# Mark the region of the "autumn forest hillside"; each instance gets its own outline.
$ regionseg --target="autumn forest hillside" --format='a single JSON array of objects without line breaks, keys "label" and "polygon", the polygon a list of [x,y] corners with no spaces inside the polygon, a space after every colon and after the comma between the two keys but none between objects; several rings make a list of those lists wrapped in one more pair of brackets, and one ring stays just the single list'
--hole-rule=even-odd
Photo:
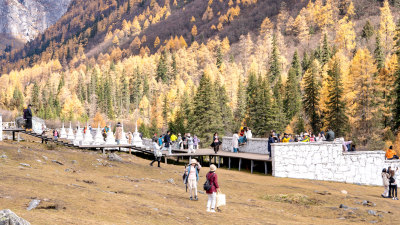
[{"label": "autumn forest hillside", "polygon": [[395,0],[386,1],[368,0],[317,0],[313,1],[301,0],[208,0],[73,0],[66,14],[55,24],[22,48],[1,53],[0,60],[0,107],[14,115],[19,114],[25,104],[32,103],[38,116],[55,121],[91,121],[95,127],[98,122],[123,120],[126,124],[137,119],[143,133],[148,137],[153,133],[170,129],[174,132],[192,132],[207,140],[214,131],[229,135],[241,126],[250,126],[256,136],[265,137],[273,129],[279,132],[299,133],[309,129],[316,133],[331,126],[337,134],[353,140],[357,145],[372,149],[382,148],[384,144],[395,142],[400,120],[400,73],[399,69],[400,24],[396,25],[399,18],[399,2]]}]

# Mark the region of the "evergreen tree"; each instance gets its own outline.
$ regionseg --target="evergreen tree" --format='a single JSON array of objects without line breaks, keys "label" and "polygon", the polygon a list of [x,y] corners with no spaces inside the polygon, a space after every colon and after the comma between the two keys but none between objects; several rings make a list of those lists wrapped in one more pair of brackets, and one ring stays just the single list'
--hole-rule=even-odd
[{"label": "evergreen tree", "polygon": [[376,36],[376,44],[374,52],[375,58],[375,59],[377,66],[378,70],[384,67],[384,63],[385,59],[384,58],[384,54],[380,39],[380,35],[379,32]]},{"label": "evergreen tree", "polygon": [[306,51],[304,51],[303,59],[301,64],[302,66],[303,71],[307,71],[311,63],[310,57],[308,55]]},{"label": "evergreen tree", "polygon": [[217,101],[219,105],[219,113],[220,113],[222,117],[223,127],[224,131],[230,132],[233,127],[233,118],[232,111],[229,105],[228,106],[229,100],[229,99],[227,95],[225,86],[223,85],[219,86],[219,81],[217,80],[214,85],[217,92]]},{"label": "evergreen tree", "polygon": [[237,96],[236,109],[234,113],[234,117],[236,122],[235,126],[235,130],[239,130],[240,127],[245,117],[246,111],[246,92],[244,84],[243,86],[243,82],[239,77],[239,80],[237,92]]},{"label": "evergreen tree", "polygon": [[369,20],[368,19],[364,26],[362,30],[362,38],[366,39],[368,42],[369,40],[374,33],[374,29]]},{"label": "evergreen tree", "polygon": [[11,103],[12,108],[17,109],[18,111],[22,110],[24,101],[24,99],[23,95],[18,86],[14,88],[13,97],[13,99],[11,101],[12,105]]},{"label": "evergreen tree", "polygon": [[287,124],[286,119],[283,103],[282,93],[284,93],[281,76],[279,76],[275,85],[273,89],[273,95],[274,99],[273,106],[273,112],[274,118],[275,130],[279,132],[283,132]]},{"label": "evergreen tree", "polygon": [[287,121],[291,121],[294,116],[299,112],[301,105],[301,98],[300,87],[296,73],[295,68],[291,67],[288,74],[288,78],[286,83],[284,101],[284,111],[286,115]]},{"label": "evergreen tree", "polygon": [[257,91],[259,87],[257,79],[255,74],[251,71],[249,75],[247,88],[246,91],[246,120],[245,118],[246,123],[245,124],[250,127],[255,127],[256,125],[257,109],[256,111],[257,106],[256,101]]},{"label": "evergreen tree", "polygon": [[277,38],[275,34],[273,35],[272,44],[272,54],[270,60],[270,64],[269,62],[270,67],[269,72],[270,76],[270,82],[273,83],[281,75],[281,71],[279,59],[280,55],[279,56],[279,51],[277,42]]},{"label": "evergreen tree", "polygon": [[223,61],[223,57],[222,53],[221,48],[222,47],[218,46],[216,54],[216,64],[219,70],[220,68],[221,70],[221,66]]},{"label": "evergreen tree", "polygon": [[33,87],[32,100],[31,104],[37,107],[38,107],[40,102],[39,98],[40,88],[37,84],[36,82]]},{"label": "evergreen tree", "polygon": [[328,41],[327,35],[325,32],[324,37],[322,49],[321,61],[323,65],[327,63],[331,57],[331,52]]},{"label": "evergreen tree", "polygon": [[257,89],[255,102],[256,106],[256,114],[254,127],[251,128],[254,130],[254,133],[261,137],[266,137],[271,129],[274,129],[274,116],[272,115],[271,102],[271,96],[270,92],[271,92],[268,82],[260,76],[259,76],[258,80],[259,88]]},{"label": "evergreen tree", "polygon": [[320,71],[320,67],[318,61],[314,60],[309,68],[306,72],[303,78],[303,87],[304,91],[303,100],[303,105],[305,113],[308,119],[314,133],[320,132],[320,127],[321,122],[320,120],[319,105],[320,89],[320,85],[318,79]]},{"label": "evergreen tree", "polygon": [[168,69],[167,62],[166,51],[163,51],[160,56],[157,68],[157,81],[161,81],[165,83],[167,83],[168,79],[167,74]]},{"label": "evergreen tree", "polygon": [[194,98],[193,107],[193,125],[194,129],[192,130],[202,138],[206,144],[212,141],[212,136],[214,132],[218,132],[221,137],[223,129],[222,117],[219,111],[219,105],[217,101],[217,97],[214,90],[212,82],[206,73],[204,73],[200,81],[198,89]]},{"label": "evergreen tree", "polygon": [[114,119],[114,113],[113,102],[112,93],[111,82],[110,78],[106,78],[105,80],[104,87],[104,92],[106,111],[107,115],[109,119]]},{"label": "evergreen tree", "polygon": [[296,75],[296,78],[299,79],[302,77],[302,67],[301,65],[299,56],[297,50],[296,50],[293,56],[293,57],[292,61],[291,66],[294,70]]},{"label": "evergreen tree", "polygon": [[341,78],[340,64],[335,60],[332,68],[328,72],[328,98],[325,103],[327,107],[327,111],[325,113],[326,126],[331,128],[335,132],[338,137],[343,137],[348,129],[348,119],[345,110],[346,110],[345,103],[343,100],[343,84]]}]

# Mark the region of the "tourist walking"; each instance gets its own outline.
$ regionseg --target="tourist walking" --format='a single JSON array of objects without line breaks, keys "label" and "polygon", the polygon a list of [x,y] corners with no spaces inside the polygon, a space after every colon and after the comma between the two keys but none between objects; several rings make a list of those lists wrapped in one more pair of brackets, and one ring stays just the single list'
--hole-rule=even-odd
[{"label": "tourist walking", "polygon": [[382,195],[381,196],[385,198],[387,198],[389,193],[389,173],[388,175],[387,171],[385,167],[382,171],[382,174],[381,174],[384,187],[384,191]]},{"label": "tourist walking", "polygon": [[26,127],[25,125],[26,131],[32,131],[32,116],[33,118],[31,107],[33,105],[29,104],[26,110],[24,110],[24,117],[26,120]]},{"label": "tourist walking", "polygon": [[187,166],[186,171],[186,177],[185,182],[188,186],[189,188],[190,198],[188,199],[193,200],[198,200],[197,193],[197,183],[199,179],[199,172],[201,168],[201,166],[197,161],[196,159],[191,159],[190,163],[191,164]]},{"label": "tourist walking", "polygon": [[153,164],[156,160],[158,163],[158,167],[160,167],[160,165],[162,154],[160,146],[158,144],[158,140],[156,134],[155,134],[152,139],[153,146],[154,158],[152,162],[151,161],[150,166],[153,166]]},{"label": "tourist walking", "polygon": [[194,144],[193,139],[190,134],[191,133],[188,133],[186,138],[188,146],[188,153],[193,153],[191,152],[195,153],[196,149],[195,151],[193,147]]},{"label": "tourist walking", "polygon": [[234,153],[238,153],[239,149],[239,135],[236,133],[234,133],[232,139],[232,148]]},{"label": "tourist walking", "polygon": [[178,138],[177,139],[178,145],[178,149],[182,150],[183,148],[182,141],[182,137],[180,133],[178,133]]},{"label": "tourist walking", "polygon": [[200,140],[195,134],[193,140],[194,145],[194,149],[197,150],[198,148],[199,142],[200,144]]},{"label": "tourist walking", "polygon": [[168,149],[168,154],[171,155],[172,155],[172,151],[170,137],[170,131],[168,131],[166,135],[164,137],[164,148],[167,149]]},{"label": "tourist walking", "polygon": [[398,200],[397,193],[397,177],[398,169],[397,167],[396,171],[392,170],[390,170],[389,185],[389,196],[394,200]]},{"label": "tourist walking", "polygon": [[215,213],[216,199],[216,193],[221,191],[220,190],[218,183],[218,177],[216,173],[216,166],[213,164],[211,164],[210,169],[211,170],[207,173],[206,178],[210,186],[210,190],[206,190],[207,196],[208,194],[207,208],[207,212],[210,212]]},{"label": "tourist walking", "polygon": [[122,140],[122,127],[120,122],[118,122],[116,126],[115,134],[115,138],[118,146],[120,143],[121,138]]},{"label": "tourist walking", "polygon": [[223,143],[219,140],[218,133],[215,133],[213,137],[213,141],[211,145],[212,148],[213,146],[215,154],[217,154],[218,150],[219,152],[220,145]]}]

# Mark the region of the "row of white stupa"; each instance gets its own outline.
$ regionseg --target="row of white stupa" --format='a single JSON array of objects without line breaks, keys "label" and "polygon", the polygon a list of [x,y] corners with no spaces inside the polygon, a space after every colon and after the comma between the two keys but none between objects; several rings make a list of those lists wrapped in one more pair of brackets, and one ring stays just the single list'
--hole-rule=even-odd
[{"label": "row of white stupa", "polygon": [[[94,138],[88,129],[83,135],[83,131],[78,122],[78,127],[75,135],[72,128],[70,121],[70,126],[67,133],[63,123],[62,127],[60,131],[59,137],[65,139],[70,140],[74,145],[78,146],[101,145],[117,145],[113,132],[109,129],[107,133],[106,141],[105,142],[102,134],[102,130],[99,124],[95,134]],[[121,145],[132,144],[130,145],[142,146],[142,140],[136,126],[135,132],[133,134],[133,138],[132,143],[128,143],[128,140],[125,133],[122,124],[122,137],[119,144]],[[88,123],[87,126],[88,128]]]}]

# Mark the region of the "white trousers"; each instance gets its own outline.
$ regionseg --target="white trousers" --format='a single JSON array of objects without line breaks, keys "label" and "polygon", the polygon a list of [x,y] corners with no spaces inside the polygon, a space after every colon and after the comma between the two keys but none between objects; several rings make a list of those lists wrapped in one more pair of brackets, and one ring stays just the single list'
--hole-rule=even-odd
[{"label": "white trousers", "polygon": [[194,149],[192,144],[190,145],[188,145],[188,153],[193,153],[191,152],[195,153],[196,151]]},{"label": "white trousers", "polygon": [[197,196],[197,180],[195,179],[188,179],[188,185],[189,189],[190,197],[194,197]]},{"label": "white trousers", "polygon": [[211,193],[213,194],[207,194],[208,196],[207,209],[211,209],[211,210],[215,209],[216,201],[216,192]]},{"label": "white trousers", "polygon": [[383,195],[386,197],[388,197],[389,191],[389,186],[384,186],[385,189],[384,190]]}]

